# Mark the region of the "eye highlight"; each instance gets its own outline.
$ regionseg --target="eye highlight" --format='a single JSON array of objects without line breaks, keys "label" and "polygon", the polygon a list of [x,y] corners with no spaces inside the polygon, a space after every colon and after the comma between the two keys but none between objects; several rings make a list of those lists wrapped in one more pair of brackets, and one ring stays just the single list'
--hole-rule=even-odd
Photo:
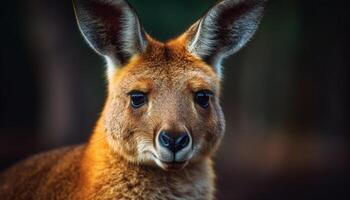
[{"label": "eye highlight", "polygon": [[143,105],[147,103],[147,94],[143,93],[145,92],[137,91],[132,91],[127,94],[130,96],[131,100],[131,107],[135,109],[142,107]]},{"label": "eye highlight", "polygon": [[195,93],[195,97],[194,98],[195,102],[203,108],[208,108],[209,104],[210,97],[213,96],[213,92],[212,92],[208,90],[201,90],[203,91],[199,91]]}]

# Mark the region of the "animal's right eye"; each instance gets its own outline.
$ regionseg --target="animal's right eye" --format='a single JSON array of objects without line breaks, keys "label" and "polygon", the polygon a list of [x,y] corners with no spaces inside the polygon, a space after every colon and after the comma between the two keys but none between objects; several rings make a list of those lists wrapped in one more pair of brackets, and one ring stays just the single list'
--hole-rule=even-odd
[{"label": "animal's right eye", "polygon": [[131,104],[132,108],[136,108],[135,109],[139,108],[144,105],[147,101],[147,95],[144,93],[140,91],[133,91],[129,93],[129,95],[131,99]]}]

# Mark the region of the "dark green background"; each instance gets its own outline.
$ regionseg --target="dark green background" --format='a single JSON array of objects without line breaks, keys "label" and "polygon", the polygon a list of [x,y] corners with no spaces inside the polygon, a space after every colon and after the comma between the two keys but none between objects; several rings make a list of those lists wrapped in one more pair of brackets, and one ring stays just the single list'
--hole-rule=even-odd
[{"label": "dark green background", "polygon": [[[260,200],[265,199],[347,199],[349,180],[348,144],[347,135],[349,131],[349,57],[349,11],[346,1],[305,0],[271,0],[257,35],[243,50],[225,61],[222,103],[227,121],[226,136],[218,153],[215,166],[218,172],[218,199]],[[82,39],[76,25],[70,1],[46,1],[42,0],[20,1],[2,1],[0,16],[1,63],[0,84],[1,91],[0,118],[0,169],[4,169],[18,160],[37,152],[57,147],[86,141],[102,107],[105,94],[104,65],[103,60],[94,53]],[[135,7],[147,32],[163,41],[182,33],[213,4],[215,0],[131,0],[131,4]]]}]

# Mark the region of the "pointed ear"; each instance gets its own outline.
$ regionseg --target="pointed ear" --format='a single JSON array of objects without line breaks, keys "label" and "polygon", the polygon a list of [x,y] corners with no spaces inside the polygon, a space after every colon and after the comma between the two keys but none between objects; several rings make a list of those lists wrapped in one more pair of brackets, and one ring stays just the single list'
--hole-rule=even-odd
[{"label": "pointed ear", "polygon": [[126,63],[132,55],[139,53],[145,50],[147,43],[145,33],[140,23],[136,13],[126,0],[73,0],[78,25],[82,34],[91,47],[98,53],[106,58],[109,70],[119,67]]},{"label": "pointed ear", "polygon": [[223,0],[213,7],[198,21],[193,25],[190,28],[185,34],[187,34],[187,48],[189,52],[215,67],[218,74],[221,75],[221,63],[223,58],[233,54],[239,50],[249,41],[256,31],[261,18],[262,18],[264,8],[265,0]]}]

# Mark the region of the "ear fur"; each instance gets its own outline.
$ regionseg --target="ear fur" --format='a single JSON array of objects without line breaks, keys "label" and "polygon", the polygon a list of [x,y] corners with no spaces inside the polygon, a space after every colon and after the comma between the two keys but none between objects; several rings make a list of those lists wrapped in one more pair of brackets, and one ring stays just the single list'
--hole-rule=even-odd
[{"label": "ear fur", "polygon": [[264,7],[266,0],[223,0],[214,6],[198,21],[186,32],[187,36],[187,48],[189,52],[205,61],[210,65],[214,66],[219,76],[221,76],[221,63],[224,58],[235,53],[243,47],[252,37],[256,31],[261,18],[262,18]]},{"label": "ear fur", "polygon": [[114,69],[122,66],[129,60],[132,55],[139,53],[145,50],[147,43],[146,34],[143,29],[135,12],[126,0],[73,0],[74,8],[79,28],[85,39],[92,48],[99,54],[105,57],[107,61],[108,68],[107,72],[111,73]]}]

